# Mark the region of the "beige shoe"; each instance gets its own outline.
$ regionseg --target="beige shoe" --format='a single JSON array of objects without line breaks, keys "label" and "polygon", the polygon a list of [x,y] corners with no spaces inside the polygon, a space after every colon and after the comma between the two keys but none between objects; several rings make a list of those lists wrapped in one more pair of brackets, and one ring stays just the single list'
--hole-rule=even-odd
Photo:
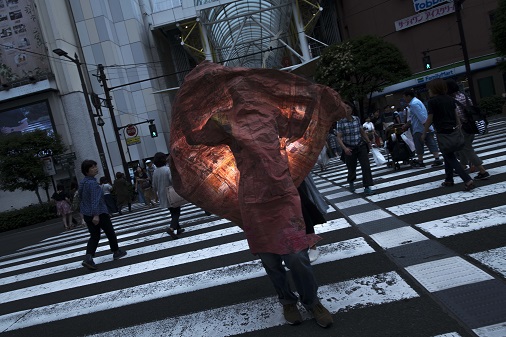
[{"label": "beige shoe", "polygon": [[286,321],[291,325],[297,325],[301,323],[302,321],[302,317],[299,311],[296,303],[292,303],[294,304],[289,304],[283,305],[283,314]]},{"label": "beige shoe", "polygon": [[318,325],[324,328],[326,328],[332,325],[333,323],[333,319],[329,311],[320,303],[319,303],[309,310],[313,315]]}]

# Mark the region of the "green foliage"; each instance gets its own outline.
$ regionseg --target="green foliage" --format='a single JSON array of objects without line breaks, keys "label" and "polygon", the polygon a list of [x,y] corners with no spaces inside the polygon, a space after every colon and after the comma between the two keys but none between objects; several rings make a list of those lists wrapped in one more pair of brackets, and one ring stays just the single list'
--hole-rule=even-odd
[{"label": "green foliage", "polygon": [[498,96],[491,96],[482,98],[479,104],[480,109],[488,115],[501,114],[502,112],[503,107],[506,102],[504,98],[500,96],[496,95]]},{"label": "green foliage", "polygon": [[396,46],[375,36],[364,36],[327,47],[322,54],[317,67],[315,78],[317,82],[331,87],[340,93],[343,98],[351,101],[356,100],[362,103],[369,93],[380,90],[386,85],[395,83],[411,75],[409,67],[404,57]]},{"label": "green foliage", "polygon": [[[506,0],[499,0],[497,9],[494,13],[494,18],[492,26],[492,40],[496,50],[500,56],[506,57]],[[506,70],[506,62],[502,62],[502,68]]]},{"label": "green foliage", "polygon": [[10,230],[45,222],[45,221],[57,218],[56,211],[56,206],[52,203],[44,203],[42,204],[37,204],[29,206],[19,210],[14,210],[0,213],[0,232],[4,232]]},{"label": "green foliage", "polygon": [[41,130],[34,130],[36,131],[21,134],[15,133],[0,136],[0,189],[13,192],[17,189],[38,192],[38,188],[42,187],[50,182],[50,177],[45,175],[39,153],[46,151],[51,150],[53,155],[61,154],[65,152],[66,148],[59,135],[54,137]]}]

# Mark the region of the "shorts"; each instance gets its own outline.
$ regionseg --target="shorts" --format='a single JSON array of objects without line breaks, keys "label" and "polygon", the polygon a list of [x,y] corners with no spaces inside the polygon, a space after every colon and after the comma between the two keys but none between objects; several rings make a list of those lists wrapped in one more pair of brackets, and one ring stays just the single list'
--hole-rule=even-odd
[{"label": "shorts", "polygon": [[[438,146],[436,140],[434,132],[428,132],[426,135],[425,140],[425,144],[429,150],[431,152],[429,153],[439,152]],[[424,153],[424,144],[421,140],[421,137],[422,133],[414,133],[413,135],[413,139],[415,147],[416,155],[420,155]]]}]

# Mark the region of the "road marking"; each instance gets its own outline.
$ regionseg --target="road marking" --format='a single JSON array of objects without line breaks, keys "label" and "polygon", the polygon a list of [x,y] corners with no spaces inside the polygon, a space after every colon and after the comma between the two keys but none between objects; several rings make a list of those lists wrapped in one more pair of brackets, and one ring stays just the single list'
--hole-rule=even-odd
[{"label": "road marking", "polygon": [[[197,336],[211,336],[216,337],[236,335],[265,329],[286,324],[282,316],[281,306],[276,297],[271,297],[230,306],[157,321],[99,334],[92,336],[135,336],[139,337],[166,336],[192,337]],[[377,305],[417,297],[417,293],[412,290],[399,275],[393,272],[323,286],[319,287],[319,295],[322,299],[322,303],[334,314],[338,312],[366,306]],[[311,317],[306,311],[301,309],[304,319],[307,320]]]},{"label": "road marking", "polygon": [[467,213],[417,224],[415,226],[437,238],[441,238],[483,229],[500,225],[506,224],[506,205],[493,208]]},{"label": "road marking", "polygon": [[[89,285],[95,283],[106,282],[111,280],[165,268],[168,266],[175,266],[239,252],[245,252],[249,249],[246,239],[237,241],[165,257],[151,260],[107,270],[93,272],[70,278],[6,292],[0,294],[0,303],[5,303],[30,297],[59,291],[76,287]],[[328,222],[318,228],[318,233],[322,233],[342,229],[351,226],[343,219],[337,219]],[[159,250],[153,245],[129,250],[129,254],[124,259],[144,254],[148,251]],[[196,241],[191,237],[161,243],[160,247],[177,246],[181,246],[190,241]],[[94,259],[97,264],[109,262],[113,264],[110,257],[100,256]],[[67,265],[67,269],[83,269],[79,262],[75,262]],[[43,275],[48,275],[53,274],[52,268],[47,268],[43,270]]]},{"label": "road marking", "polygon": [[[123,289],[117,290],[33,309],[21,311],[0,316],[0,331],[24,328],[30,326],[111,309],[133,304],[167,297],[217,286],[265,276],[265,271],[259,259],[247,262],[200,272]],[[320,246],[320,257],[313,265],[335,261],[375,252],[362,237]],[[89,274],[91,282],[77,284],[73,283],[82,277],[76,277],[40,286],[48,290],[43,292],[37,292],[37,287],[31,287],[19,290],[19,292],[25,292],[32,296],[94,283],[93,278],[98,282],[104,281],[100,272]],[[123,270],[117,268],[106,273],[112,278],[119,278],[126,276]],[[49,286],[58,287],[63,285],[65,289],[56,289],[50,290]],[[130,269],[130,267],[122,267],[121,269]],[[146,273],[151,270],[141,270]],[[18,299],[24,298],[19,294]],[[183,260],[183,264],[189,262]],[[142,268],[131,268],[137,270]]]}]

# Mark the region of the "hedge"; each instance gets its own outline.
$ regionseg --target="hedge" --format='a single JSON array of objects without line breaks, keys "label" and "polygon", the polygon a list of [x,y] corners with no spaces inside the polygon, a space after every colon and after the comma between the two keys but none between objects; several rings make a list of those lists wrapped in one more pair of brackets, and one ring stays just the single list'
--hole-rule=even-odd
[{"label": "hedge", "polygon": [[36,224],[57,218],[55,204],[47,202],[49,203],[38,204],[34,204],[21,209],[3,212],[0,213],[0,232],[3,232]]}]

